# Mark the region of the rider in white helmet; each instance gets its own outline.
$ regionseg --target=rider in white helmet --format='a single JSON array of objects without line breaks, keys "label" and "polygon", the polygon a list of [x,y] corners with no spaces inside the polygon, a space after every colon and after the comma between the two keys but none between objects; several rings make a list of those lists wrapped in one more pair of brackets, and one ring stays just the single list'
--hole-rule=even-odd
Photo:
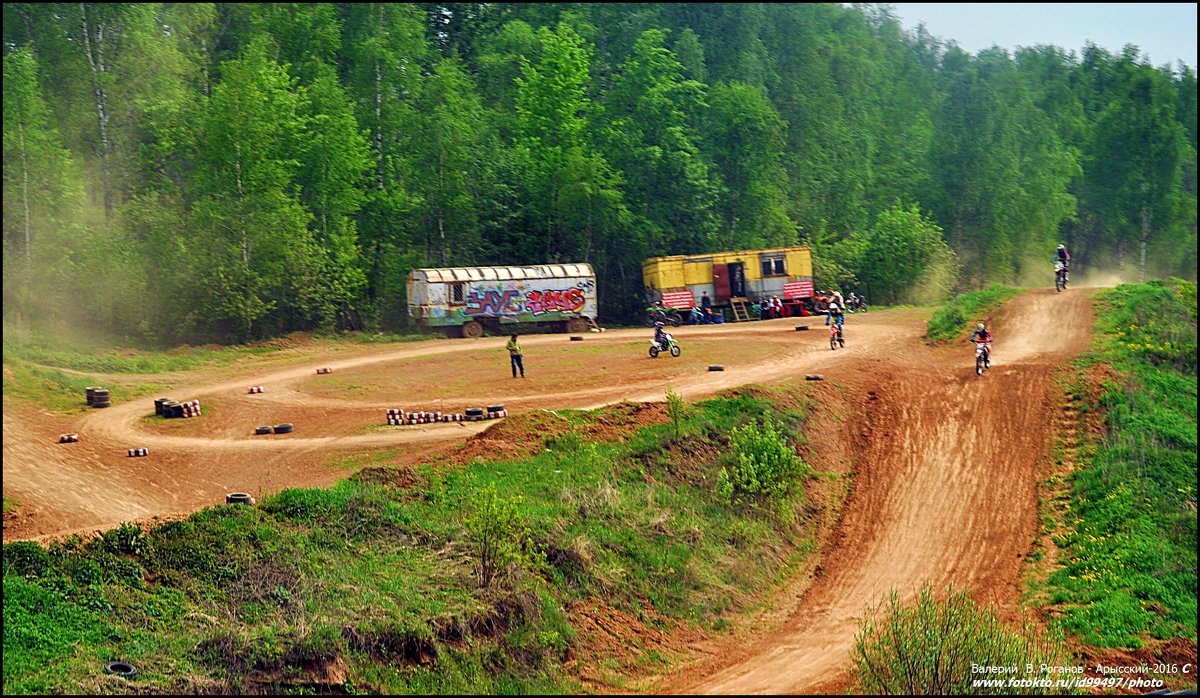
[{"label": "rider in white helmet", "polygon": [[1069,270],[1071,257],[1064,244],[1059,244],[1057,247],[1056,254],[1053,261],[1062,262],[1064,269],[1064,282],[1069,280]]},{"label": "rider in white helmet", "polygon": [[990,364],[990,354],[993,337],[986,328],[984,322],[980,322],[975,330],[970,337],[970,342],[982,342],[986,344],[985,353],[985,361]]}]

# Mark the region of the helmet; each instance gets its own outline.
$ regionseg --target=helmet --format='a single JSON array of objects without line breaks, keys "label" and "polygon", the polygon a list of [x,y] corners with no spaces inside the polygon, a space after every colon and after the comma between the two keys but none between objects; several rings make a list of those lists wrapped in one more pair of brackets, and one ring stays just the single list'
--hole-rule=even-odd
[{"label": "helmet", "polygon": [[655,324],[656,327],[663,327],[664,325],[664,323],[660,321],[657,321]]},{"label": "helmet", "polygon": [[985,328],[984,322],[983,324],[982,322],[978,324],[977,329],[980,330],[984,330]]},{"label": "helmet", "polygon": [[1065,246],[1063,244],[1059,244],[1057,248],[1057,249],[1061,250],[1065,249]]}]

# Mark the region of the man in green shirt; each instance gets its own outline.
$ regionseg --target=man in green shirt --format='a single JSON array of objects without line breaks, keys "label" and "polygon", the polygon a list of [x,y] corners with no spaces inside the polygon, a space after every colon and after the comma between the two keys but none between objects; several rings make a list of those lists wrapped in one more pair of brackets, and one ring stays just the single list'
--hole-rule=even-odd
[{"label": "man in green shirt", "polygon": [[521,346],[518,340],[518,334],[512,334],[505,347],[509,351],[513,378],[517,378],[519,368],[521,378],[525,378]]}]

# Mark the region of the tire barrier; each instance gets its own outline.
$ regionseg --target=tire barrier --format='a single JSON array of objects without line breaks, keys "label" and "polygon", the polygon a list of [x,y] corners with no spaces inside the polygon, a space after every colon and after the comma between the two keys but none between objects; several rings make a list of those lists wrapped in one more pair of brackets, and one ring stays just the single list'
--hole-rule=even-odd
[{"label": "tire barrier", "polygon": [[111,406],[111,402],[109,392],[107,389],[99,388],[93,388],[91,394],[91,400],[89,404],[97,408],[103,408]]},{"label": "tire barrier", "polygon": [[823,381],[823,374],[805,374],[805,380],[810,381]]},{"label": "tire barrier", "polygon": [[263,386],[251,386],[248,391],[249,394],[255,394],[264,392]]},{"label": "tire barrier", "polygon": [[132,448],[128,450],[128,457],[143,457],[148,456],[148,448]]},{"label": "tire barrier", "polygon": [[74,443],[79,441],[79,434],[76,433],[60,434],[59,443]]},{"label": "tire barrier", "polygon": [[105,670],[108,673],[127,678],[132,678],[136,676],[137,670],[133,665],[127,662],[119,661],[111,661],[106,663]]},{"label": "tire barrier", "polygon": [[99,390],[103,390],[103,388],[98,386],[90,386],[85,388],[87,404],[91,407],[94,403],[94,395],[95,391]]},{"label": "tire barrier", "polygon": [[435,423],[446,423],[466,421],[477,421],[509,416],[503,405],[494,405],[487,408],[467,408],[464,413],[451,413],[439,411],[426,411],[414,410],[408,411],[398,408],[388,408],[385,415],[387,426],[400,426]]},{"label": "tire barrier", "polygon": [[570,341],[583,341],[583,336],[579,335],[575,335],[570,337]]},{"label": "tire barrier", "polygon": [[273,428],[270,426],[260,426],[256,428],[255,433],[256,435],[260,435],[269,434],[273,433]]},{"label": "tire barrier", "polygon": [[284,424],[275,425],[274,429],[274,433],[279,434],[291,433],[293,431],[294,427],[292,423],[282,423]]},{"label": "tire barrier", "polygon": [[199,400],[192,400],[181,403],[168,398],[157,398],[155,402],[156,415],[159,415],[165,418],[187,418],[201,416],[202,412],[201,404]]},{"label": "tire barrier", "polygon": [[247,493],[230,493],[226,495],[226,504],[238,504],[253,505],[253,498]]},{"label": "tire barrier", "polygon": [[320,368],[316,369],[316,374],[328,374],[332,373],[332,369],[330,368]]},{"label": "tire barrier", "polygon": [[795,327],[796,332],[797,331],[807,331],[810,327],[806,325],[800,325]]},{"label": "tire barrier", "polygon": [[708,367],[708,371],[724,371],[724,366],[722,365],[709,365]]}]

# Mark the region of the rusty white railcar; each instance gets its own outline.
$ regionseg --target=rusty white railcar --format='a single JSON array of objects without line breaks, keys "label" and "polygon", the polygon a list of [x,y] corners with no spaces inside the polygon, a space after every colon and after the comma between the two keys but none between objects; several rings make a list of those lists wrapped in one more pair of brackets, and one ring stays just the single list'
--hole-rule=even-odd
[{"label": "rusty white railcar", "polygon": [[408,312],[419,326],[443,331],[454,336],[477,338],[487,332],[498,335],[507,334],[522,325],[549,325],[554,331],[578,333],[595,326],[597,307],[596,277],[589,263],[503,266],[428,268],[413,269],[407,276]]}]

